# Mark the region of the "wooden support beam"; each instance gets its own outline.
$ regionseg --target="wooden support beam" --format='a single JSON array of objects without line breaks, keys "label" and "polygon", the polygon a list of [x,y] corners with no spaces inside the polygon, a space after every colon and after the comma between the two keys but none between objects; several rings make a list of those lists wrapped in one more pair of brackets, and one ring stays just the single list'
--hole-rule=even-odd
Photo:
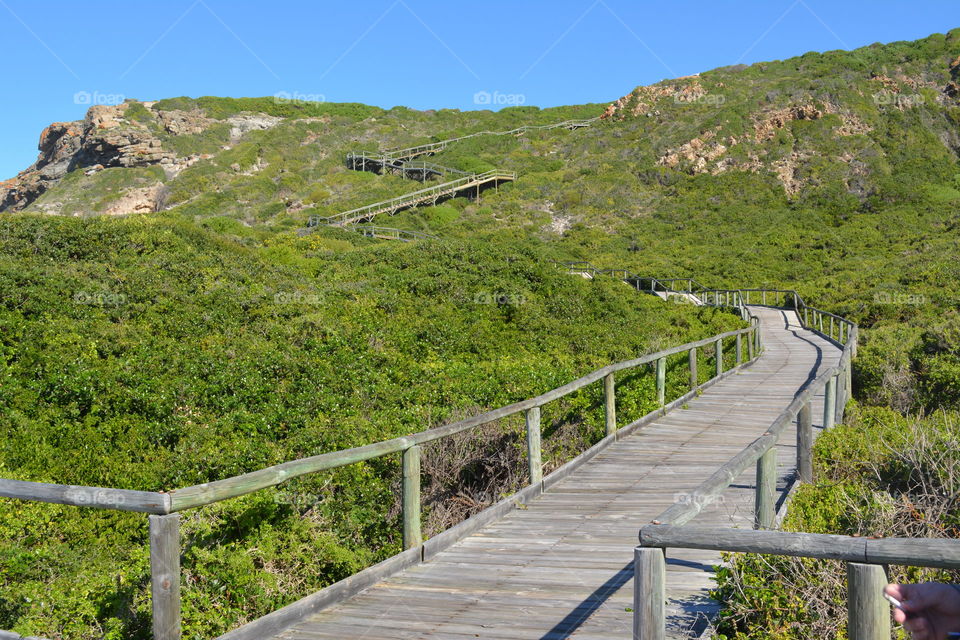
[{"label": "wooden support beam", "polygon": [[890,609],[882,594],[883,589],[888,580],[883,566],[879,565],[848,562],[847,567],[847,593],[848,620],[847,637],[851,640],[888,640],[891,636]]},{"label": "wooden support beam", "polygon": [[739,365],[742,363],[742,337],[739,333],[736,337],[736,344],[735,348],[736,356],[736,364]]},{"label": "wooden support beam", "polygon": [[665,621],[665,560],[663,550],[658,548],[635,547],[634,584],[633,640],[666,640]]},{"label": "wooden support beam", "polygon": [[755,499],[755,529],[768,529],[773,526],[775,515],[775,503],[777,471],[776,447],[771,447],[761,455],[757,461]]},{"label": "wooden support beam", "polygon": [[813,483],[812,453],[813,441],[812,416],[812,404],[809,400],[803,406],[798,413],[797,436],[797,467],[799,479],[803,482],[808,483]]},{"label": "wooden support beam", "polygon": [[698,380],[697,359],[697,347],[692,347],[688,353],[690,377],[690,390],[693,391],[699,386]]},{"label": "wooden support beam", "polygon": [[179,531],[180,517],[179,513],[169,515],[149,515],[152,610],[153,615],[152,626],[154,640],[181,640],[180,564],[180,536]]},{"label": "wooden support beam", "polygon": [[609,436],[616,433],[616,411],[615,384],[614,373],[609,373],[604,378],[605,435]]},{"label": "wooden support beam", "polygon": [[723,350],[722,339],[718,338],[715,342],[715,374],[718,378],[723,372]]},{"label": "wooden support beam", "polygon": [[418,444],[405,449],[402,459],[403,491],[402,499],[403,521],[403,539],[404,549],[410,549],[422,545],[421,510],[421,448]]},{"label": "wooden support beam", "polygon": [[659,358],[656,362],[656,384],[658,405],[663,406],[665,403],[665,380],[666,358]]},{"label": "wooden support beam", "polygon": [[540,407],[532,407],[525,412],[526,423],[529,477],[531,485],[536,484],[542,481],[541,442],[541,414]]},{"label": "wooden support beam", "polygon": [[836,399],[836,376],[831,376],[827,381],[825,388],[824,410],[823,425],[824,429],[829,429],[833,427],[835,423]]}]

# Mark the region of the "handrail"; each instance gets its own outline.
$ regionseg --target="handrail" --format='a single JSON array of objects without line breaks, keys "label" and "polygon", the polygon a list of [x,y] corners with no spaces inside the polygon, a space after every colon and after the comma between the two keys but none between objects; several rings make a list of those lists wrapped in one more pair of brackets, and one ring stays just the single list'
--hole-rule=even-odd
[{"label": "handrail", "polygon": [[574,128],[585,127],[600,120],[599,116],[587,119],[577,120],[573,119],[546,125],[526,125],[505,131],[481,131],[457,137],[435,142],[423,144],[405,148],[396,148],[373,152],[357,152],[371,157],[380,157],[393,161],[403,158],[410,158],[443,149],[449,144],[475,137],[487,135],[514,135],[536,130],[546,130],[558,128]]},{"label": "handrail", "polygon": [[[651,522],[655,525],[670,525],[679,528],[695,517],[752,465],[756,463],[755,506],[755,527],[771,528],[774,518],[774,499],[777,478],[776,444],[785,428],[797,420],[797,473],[801,481],[813,482],[812,453],[813,440],[812,421],[812,401],[817,392],[824,391],[823,425],[826,430],[842,419],[845,405],[851,396],[851,369],[858,342],[858,325],[850,320],[807,306],[794,290],[735,290],[738,297],[744,292],[782,293],[793,297],[795,310],[802,326],[834,342],[834,324],[839,324],[840,330],[835,342],[843,345],[838,365],[829,367],[808,384],[778,416],[764,434],[754,440],[698,486],[683,503],[676,503],[662,512]],[[663,551],[642,544],[644,536],[640,533],[641,545],[635,550],[634,640],[662,640],[665,636],[665,620],[663,606]],[[829,334],[823,332],[823,317],[831,317]],[[816,326],[808,326],[811,312]]]},{"label": "handrail", "polygon": [[311,220],[317,220],[316,224],[308,224],[308,226],[316,226],[321,222],[331,225],[341,225],[353,220],[371,217],[390,210],[396,210],[423,200],[457,191],[487,182],[505,180],[515,180],[517,176],[516,172],[495,169],[477,174],[473,174],[451,181],[432,186],[382,201],[360,207],[327,217],[311,216]]},{"label": "handrail", "polygon": [[756,326],[727,332],[603,367],[543,394],[440,427],[368,445],[297,459],[231,478],[187,487],[167,492],[148,492],[85,486],[61,485],[5,479],[0,479],[0,497],[157,514],[168,514],[247,494],[306,474],[347,465],[396,452],[458,433],[556,400],[620,371],[651,363],[678,353],[715,344],[719,340],[757,332]]},{"label": "handrail", "polygon": [[663,350],[637,358],[609,365],[538,396],[502,407],[453,423],[401,437],[372,444],[295,460],[227,479],[179,489],[171,493],[171,513],[235,497],[273,486],[290,479],[314,472],[331,469],[390,454],[456,434],[530,409],[539,407],[577,391],[614,373],[646,364],[692,349],[714,344],[718,340],[754,332],[755,328],[750,327],[724,333],[702,340]]},{"label": "handrail", "polygon": [[955,539],[903,538],[878,538],[795,532],[731,529],[727,527],[646,525],[640,528],[640,545],[644,547],[678,548],[766,554],[838,560],[872,564],[897,564],[928,568],[960,569],[960,543]]},{"label": "handrail", "polygon": [[437,239],[437,236],[417,231],[370,225],[349,225],[342,228],[352,231],[355,231],[369,237],[373,237],[393,239],[404,241],[416,239]]},{"label": "handrail", "polygon": [[853,640],[864,640],[890,637],[890,613],[881,591],[887,582],[885,566],[890,564],[960,570],[960,543],[954,539],[884,538],[707,527],[648,525],[640,529],[640,545],[635,548],[634,640],[661,640],[665,638],[664,584],[665,570],[664,555],[667,548],[697,549],[837,560],[846,562],[848,610],[847,635]]}]

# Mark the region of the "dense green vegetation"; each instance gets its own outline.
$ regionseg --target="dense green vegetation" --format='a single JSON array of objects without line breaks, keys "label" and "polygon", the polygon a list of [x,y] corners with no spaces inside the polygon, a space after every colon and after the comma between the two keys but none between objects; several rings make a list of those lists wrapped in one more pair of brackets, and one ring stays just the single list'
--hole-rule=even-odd
[{"label": "dense green vegetation", "polygon": [[[782,528],[789,531],[887,537],[960,537],[960,511],[954,498],[960,488],[960,448],[957,412],[944,412],[923,419],[907,418],[888,409],[873,407],[856,412],[841,426],[819,437],[815,447],[817,483],[798,487]],[[718,630],[720,638],[738,639],[761,638],[788,640],[814,637],[844,639],[847,610],[845,572],[841,562],[783,557],[733,554],[730,567],[719,570],[716,596],[727,604]],[[891,566],[891,581],[904,582],[933,580],[957,583],[960,572]]]},{"label": "dense green vegetation", "polygon": [[[431,232],[442,240],[407,245],[378,242],[332,228],[297,237],[309,214],[327,215],[413,190],[417,182],[346,169],[345,152],[412,145],[471,133],[597,116],[605,105],[467,112],[255,99],[178,98],[132,107],[126,117],[151,128],[169,149],[197,160],[180,171],[109,169],[88,177],[77,170],[30,208],[65,202],[63,213],[94,216],[128,188],[163,182],[164,210],[149,217],[68,219],[25,214],[0,218],[0,404],[10,436],[0,443],[0,474],[8,478],[166,490],[227,476],[295,457],[357,445],[426,428],[541,392],[609,362],[734,327],[733,316],[635,295],[618,282],[581,281],[549,265],[550,259],[584,259],[649,275],[694,277],[710,286],[796,288],[809,303],[859,321],[862,344],[854,375],[860,415],[819,442],[824,485],[803,488],[788,525],[817,532],[882,531],[890,500],[904,491],[891,474],[871,484],[851,461],[869,459],[876,469],[898,469],[877,442],[891,441],[916,412],[960,408],[959,234],[960,216],[960,29],[923,40],[716,70],[634,92],[612,116],[589,128],[474,137],[428,159],[467,171],[496,167],[519,172],[519,180],[475,201],[459,198],[375,222]],[[203,639],[278,607],[398,550],[397,459],[383,459],[191,512],[185,520],[185,637]],[[149,629],[145,520],[138,516],[20,503],[0,510],[0,627],[57,638],[141,638]],[[427,528],[432,534],[519,485],[523,461],[519,420],[506,420],[455,446],[428,448],[424,463]],[[760,561],[741,560],[724,585],[763,585],[754,602],[732,603],[724,632],[732,637],[751,626],[783,638],[821,613],[788,597],[789,581],[777,581]],[[546,462],[551,468],[597,439],[602,431],[599,392],[591,389],[546,409]],[[216,122],[201,133],[175,136],[160,129],[156,114],[173,110],[202,113]],[[622,380],[621,413],[637,417],[652,406],[649,375]],[[283,118],[276,126],[231,138],[230,117],[253,112]],[[934,448],[947,446],[955,417],[919,422]],[[684,383],[680,362],[669,378],[674,391]],[[452,508],[453,486],[472,507]]]},{"label": "dense green vegetation", "polygon": [[[0,397],[6,428],[0,447],[0,470],[6,478],[163,491],[234,475],[298,457],[355,446],[415,431],[541,393],[607,363],[738,326],[739,318],[721,311],[675,305],[632,293],[615,280],[584,281],[550,265],[541,249],[505,241],[496,246],[451,243],[389,244],[335,231],[303,237],[255,232],[228,218],[212,218],[200,225],[171,216],[116,220],[18,216],[0,218],[0,361],[4,382]],[[185,514],[185,626],[188,638],[206,638],[267,612],[398,551],[398,459],[390,456]],[[0,519],[0,626],[52,638],[143,637],[150,625],[145,517],[32,503],[7,504]],[[433,533],[457,520],[445,500],[451,489],[472,491],[478,509],[521,485],[522,422],[507,420],[462,443],[460,458],[428,446],[426,456],[428,526]],[[551,469],[602,436],[602,405],[598,388],[546,407],[546,463]],[[646,373],[621,380],[620,414],[638,417],[653,408],[652,382]],[[501,469],[464,464],[496,454],[505,458]],[[682,387],[684,372],[679,361],[670,383]]]}]

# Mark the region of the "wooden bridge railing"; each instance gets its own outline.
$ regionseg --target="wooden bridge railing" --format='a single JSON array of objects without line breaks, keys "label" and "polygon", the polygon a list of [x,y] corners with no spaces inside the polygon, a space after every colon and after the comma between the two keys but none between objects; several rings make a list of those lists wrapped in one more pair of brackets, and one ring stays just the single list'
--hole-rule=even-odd
[{"label": "wooden bridge railing", "polygon": [[527,125],[504,131],[480,131],[462,136],[405,148],[399,148],[373,152],[363,151],[348,154],[347,159],[349,164],[354,158],[359,159],[363,158],[376,162],[387,162],[392,163],[409,159],[422,155],[437,153],[443,150],[450,144],[475,137],[488,135],[493,136],[518,135],[529,131],[546,130],[559,128],[574,129],[589,126],[599,121],[599,116],[590,119],[570,120],[544,125]]},{"label": "wooden bridge railing", "polygon": [[408,241],[422,239],[437,239],[437,237],[423,232],[386,227],[369,225],[347,225],[344,229],[357,232],[364,236],[385,239],[391,239],[403,241]]},{"label": "wooden bridge railing", "polygon": [[[746,301],[748,291],[763,303],[783,301],[788,308],[796,311],[802,325],[841,346],[842,351],[839,363],[825,370],[802,390],[764,433],[698,486],[692,494],[693,499],[672,505],[653,521],[653,525],[670,525],[669,530],[676,531],[695,517],[752,465],[756,464],[755,501],[755,528],[768,529],[774,525],[777,471],[776,444],[784,429],[797,421],[797,476],[801,482],[813,482],[812,453],[813,439],[812,416],[812,400],[823,389],[824,397],[823,425],[826,430],[842,419],[844,407],[851,396],[851,363],[856,354],[858,327],[852,321],[806,305],[798,294],[793,290],[737,290]],[[646,545],[641,532],[641,546],[635,550],[634,640],[663,640],[665,636],[664,601],[664,557],[662,548]],[[857,580],[875,580],[876,576],[862,577],[870,570],[857,570]],[[732,529],[718,529],[725,534],[717,540],[729,540]],[[730,292],[718,289],[715,293],[722,300]],[[825,332],[824,318],[830,318],[829,333]],[[873,635],[854,638],[880,638]],[[641,531],[653,531],[645,526]],[[916,566],[928,566],[919,561]]]},{"label": "wooden bridge railing", "polygon": [[399,196],[353,209],[329,217],[309,216],[307,227],[313,227],[323,224],[341,226],[358,221],[369,220],[382,213],[394,213],[402,209],[425,202],[434,201],[444,196],[460,191],[491,182],[511,181],[516,180],[517,174],[513,172],[494,169],[483,173],[469,175],[450,181],[428,187]]},{"label": "wooden bridge railing", "polygon": [[640,544],[635,550],[636,578],[634,604],[635,617],[634,638],[642,640],[665,640],[664,589],[665,570],[664,555],[667,548],[698,549],[841,560],[846,562],[848,610],[847,637],[851,640],[890,640],[890,608],[882,596],[882,589],[888,582],[885,568],[888,564],[951,569],[960,569],[960,545],[955,540],[890,538],[884,539],[819,534],[742,530],[718,527],[647,525],[640,529]]},{"label": "wooden bridge railing", "polygon": [[[606,366],[541,395],[453,423],[401,437],[353,448],[290,461],[234,477],[166,492],[156,492],[94,487],[61,485],[0,478],[0,497],[144,513],[149,514],[153,630],[155,640],[177,640],[181,637],[180,594],[180,512],[240,496],[278,485],[294,478],[393,454],[402,454],[402,504],[404,549],[416,550],[416,561],[428,556],[420,528],[420,465],[421,445],[470,430],[518,413],[525,415],[528,458],[529,486],[520,493],[534,489],[541,492],[549,480],[542,476],[540,407],[598,382],[603,383],[605,437],[590,449],[592,455],[638,427],[687,401],[708,385],[759,357],[762,349],[762,334],[755,318],[751,326]],[[618,429],[615,374],[646,365],[654,365],[658,410]],[[690,391],[668,403],[666,396],[666,358],[685,352],[690,368]],[[697,351],[712,347],[716,373],[708,382],[700,383],[697,371]],[[735,341],[736,366],[724,370],[724,340]],[[257,636],[242,633],[231,638],[253,638]],[[745,340],[748,359],[744,360],[742,349]]]}]

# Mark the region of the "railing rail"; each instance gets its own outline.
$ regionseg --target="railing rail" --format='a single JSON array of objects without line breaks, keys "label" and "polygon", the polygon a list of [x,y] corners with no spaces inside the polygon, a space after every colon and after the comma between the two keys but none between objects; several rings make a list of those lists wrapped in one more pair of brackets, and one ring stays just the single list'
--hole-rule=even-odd
[{"label": "railing rail", "polygon": [[397,148],[371,152],[365,151],[353,152],[354,156],[364,156],[370,159],[383,159],[389,162],[395,162],[399,160],[408,159],[421,155],[437,152],[444,149],[449,145],[456,142],[480,136],[490,136],[516,135],[530,131],[564,128],[571,129],[589,126],[594,123],[600,121],[599,116],[594,118],[577,120],[573,119],[546,125],[527,125],[504,131],[480,131],[450,139],[402,148]]},{"label": "railing rail", "polygon": [[[814,440],[812,427],[813,397],[822,390],[824,394],[823,427],[829,429],[842,419],[845,405],[851,396],[851,371],[858,340],[858,326],[850,320],[807,306],[796,292],[791,290],[740,289],[736,290],[713,290],[717,293],[736,293],[747,305],[748,293],[760,293],[761,304],[766,304],[769,297],[792,302],[784,307],[794,310],[803,326],[840,345],[842,350],[838,365],[827,368],[808,384],[776,418],[766,432],[742,450],[700,484],[692,493],[692,499],[669,507],[653,521],[653,525],[671,525],[669,531],[675,531],[695,517],[752,465],[756,465],[754,522],[757,529],[773,527],[777,475],[776,444],[784,429],[795,421],[797,425],[796,467],[799,481],[813,482],[812,449]],[[641,532],[641,545],[635,550],[634,583],[634,640],[665,640],[664,586],[664,555],[662,549],[644,544]],[[857,606],[864,606],[867,584],[879,595],[877,574],[873,565],[850,562],[848,569],[851,583],[856,590]],[[889,621],[886,635],[862,635],[864,628],[873,631],[877,613],[873,609],[867,618],[857,620],[855,633],[850,640],[863,640],[889,637]],[[830,318],[829,332],[825,331],[824,318]],[[641,531],[656,531],[668,529],[645,529]],[[834,327],[839,333],[834,339]]]},{"label": "railing rail", "polygon": [[648,525],[641,528],[639,536],[640,545],[635,549],[635,617],[633,637],[637,640],[665,640],[664,584],[665,572],[664,555],[667,548],[697,549],[839,560],[846,562],[848,609],[847,636],[852,640],[885,640],[890,638],[890,610],[881,594],[887,580],[885,566],[889,564],[950,569],[960,569],[960,542],[944,539],[876,538],[789,532],[743,530],[718,527]]},{"label": "railing rail", "polygon": [[452,193],[490,182],[516,180],[516,172],[495,169],[483,173],[473,174],[450,181],[421,189],[399,196],[346,211],[329,217],[311,216],[308,222],[308,227],[318,226],[322,223],[337,226],[341,226],[354,221],[369,219],[381,213],[389,213]]},{"label": "railing rail", "polygon": [[403,241],[407,241],[419,239],[437,239],[436,236],[423,232],[387,227],[368,225],[349,225],[342,228],[347,230],[354,231],[368,237],[392,239]]}]

